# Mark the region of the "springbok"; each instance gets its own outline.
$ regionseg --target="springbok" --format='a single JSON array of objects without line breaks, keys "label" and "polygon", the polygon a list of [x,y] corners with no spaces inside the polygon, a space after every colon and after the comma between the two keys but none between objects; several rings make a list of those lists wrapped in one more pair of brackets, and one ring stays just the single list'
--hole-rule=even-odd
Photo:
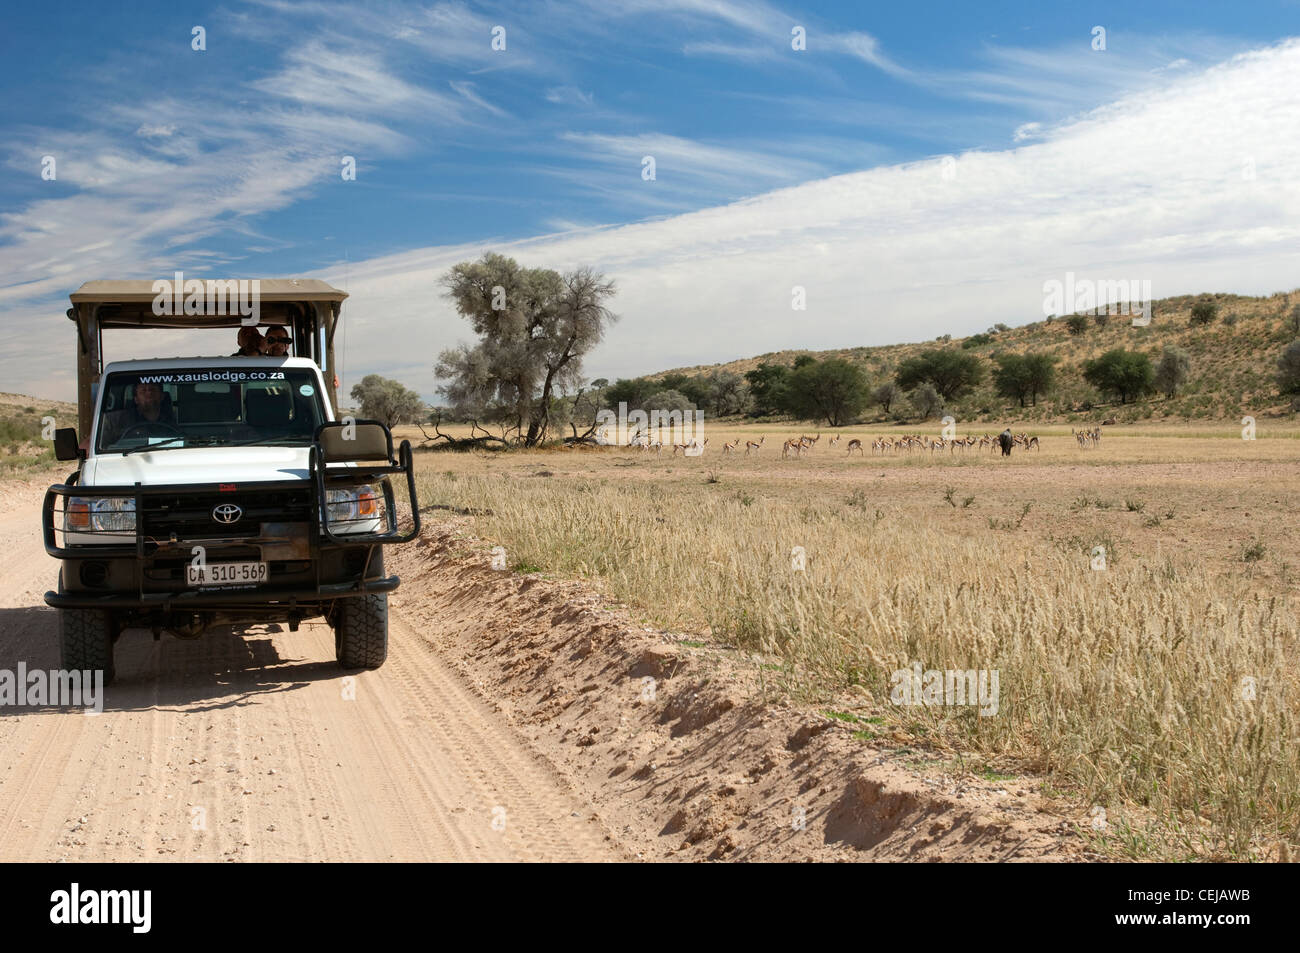
[{"label": "springbok", "polygon": [[783,446],[782,457],[788,457],[792,449],[796,456],[800,455],[803,446],[801,441],[794,438],[790,438],[785,441]]},{"label": "springbok", "polygon": [[861,440],[856,438],[850,440],[847,445],[847,454],[851,455],[855,448],[861,456],[863,453],[863,449]]},{"label": "springbok", "polygon": [[734,452],[738,448],[741,438],[738,437],[730,443],[723,442],[723,453],[725,454]]},{"label": "springbok", "polygon": [[749,440],[746,441],[746,448],[745,455],[748,456],[752,450],[752,452],[757,453],[761,448],[765,440],[765,435],[762,435],[757,443]]}]

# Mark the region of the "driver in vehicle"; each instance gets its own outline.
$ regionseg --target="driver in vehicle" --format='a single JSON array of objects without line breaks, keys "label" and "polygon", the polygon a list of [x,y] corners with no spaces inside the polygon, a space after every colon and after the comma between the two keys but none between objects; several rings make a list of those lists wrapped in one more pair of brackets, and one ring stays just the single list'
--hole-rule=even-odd
[{"label": "driver in vehicle", "polygon": [[134,401],[132,405],[105,415],[103,419],[104,436],[101,440],[100,446],[109,446],[133,427],[154,423],[162,424],[174,429],[176,424],[170,403],[159,384],[155,383],[137,382],[134,388]]}]

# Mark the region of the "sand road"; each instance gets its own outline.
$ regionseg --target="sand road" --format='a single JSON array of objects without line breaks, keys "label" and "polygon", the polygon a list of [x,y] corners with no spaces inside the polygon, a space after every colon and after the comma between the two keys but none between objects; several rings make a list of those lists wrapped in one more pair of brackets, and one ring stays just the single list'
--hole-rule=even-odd
[{"label": "sand road", "polygon": [[[129,629],[117,645],[117,682],[106,689],[103,713],[36,707],[0,707],[0,861],[296,861],[621,860],[627,856],[582,800],[474,688],[443,661],[414,625],[392,611],[389,660],[379,671],[347,674],[334,662],[332,631],[322,622],[306,623],[295,634],[276,624],[237,633],[219,629],[191,642]],[[41,598],[57,579],[58,562],[45,554],[40,540],[39,487],[31,487],[0,521],[0,670],[57,668],[59,662],[57,614]]]}]

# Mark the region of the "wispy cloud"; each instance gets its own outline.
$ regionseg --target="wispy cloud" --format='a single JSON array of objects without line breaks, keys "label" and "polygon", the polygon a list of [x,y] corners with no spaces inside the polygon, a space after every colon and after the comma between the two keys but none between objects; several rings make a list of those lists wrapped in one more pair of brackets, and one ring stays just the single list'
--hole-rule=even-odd
[{"label": "wispy cloud", "polygon": [[545,99],[549,102],[562,105],[585,107],[591,107],[594,103],[594,95],[590,92],[585,92],[577,87],[565,85],[547,88]]},{"label": "wispy cloud", "polygon": [[832,34],[825,41],[830,48],[839,50],[896,77],[907,79],[912,77],[913,72],[900,65],[885,54],[878,39],[867,33],[856,31],[842,34]]},{"label": "wispy cloud", "polygon": [[343,112],[368,112],[382,116],[427,115],[446,121],[460,119],[460,104],[450,97],[405,81],[386,69],[379,55],[329,47],[322,42],[314,40],[288,52],[286,67],[271,76],[251,82],[250,86],[268,94],[308,106]]},{"label": "wispy cloud", "polygon": [[477,93],[474,83],[466,81],[449,81],[449,86],[466,100],[479,109],[497,117],[505,117],[509,115],[506,111],[490,103]]},{"label": "wispy cloud", "polygon": [[715,58],[732,59],[751,62],[776,60],[778,51],[770,47],[751,44],[743,44],[709,41],[707,42],[689,42],[683,45],[683,53],[689,56],[701,56]]},{"label": "wispy cloud", "polygon": [[[118,102],[95,101],[92,87],[82,126],[76,130],[22,129],[8,133],[2,159],[17,181],[34,182],[31,199],[0,214],[0,303],[12,308],[55,293],[66,294],[70,276],[160,274],[178,267],[218,267],[239,257],[196,245],[220,233],[246,231],[241,219],[284,208],[312,191],[340,181],[340,161],[345,152],[371,158],[395,155],[414,145],[402,127],[460,127],[470,122],[472,112],[492,109],[467,82],[446,94],[393,73],[378,54],[339,41],[334,45],[309,34],[265,74],[242,85],[259,94],[254,104],[211,96],[202,87],[186,93],[118,97]],[[40,182],[37,158],[45,153],[57,159],[57,180]]]},{"label": "wispy cloud", "polygon": [[953,96],[1029,111],[1036,116],[1062,117],[1142,90],[1157,89],[1176,81],[1189,61],[1184,54],[1189,54],[1204,65],[1230,57],[1237,47],[1227,39],[1193,34],[1160,37],[1130,36],[1111,31],[1106,52],[1092,50],[1085,32],[1076,42],[1044,48],[987,45],[981,52],[984,68],[916,73],[915,78],[931,89]]},{"label": "wispy cloud", "polygon": [[[567,132],[559,138],[572,147],[575,160],[602,168],[610,183],[632,195],[648,193],[660,183],[682,198],[723,188],[735,195],[754,194],[777,185],[792,184],[815,177],[823,169],[816,162],[755,148],[707,143],[675,136],[653,133],[625,136],[591,133]],[[652,183],[641,177],[646,157],[654,159],[655,179]],[[596,185],[589,172],[579,167],[572,173]]]}]

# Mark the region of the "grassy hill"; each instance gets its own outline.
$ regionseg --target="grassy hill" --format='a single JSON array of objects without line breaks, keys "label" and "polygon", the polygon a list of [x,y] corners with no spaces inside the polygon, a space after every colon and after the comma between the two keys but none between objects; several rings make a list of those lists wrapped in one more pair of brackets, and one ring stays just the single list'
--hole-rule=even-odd
[{"label": "grassy hill", "polygon": [[[797,356],[808,353],[820,360],[836,356],[864,366],[872,388],[891,379],[900,362],[930,348],[955,348],[982,358],[987,372],[982,384],[944,409],[961,419],[992,421],[1011,417],[1024,421],[1090,422],[1112,417],[1123,423],[1148,420],[1237,419],[1246,414],[1260,419],[1295,415],[1290,398],[1279,396],[1275,381],[1277,360],[1284,347],[1297,338],[1292,310],[1300,301],[1299,290],[1263,297],[1217,294],[1179,296],[1155,301],[1151,325],[1133,328],[1130,317],[1115,314],[1104,320],[1087,315],[1087,330],[1076,336],[1068,331],[1065,317],[1055,317],[991,334],[990,340],[980,344],[981,337],[821,351],[780,351],[715,365],[672,369],[649,375],[656,379],[670,373],[696,374],[727,371],[743,374],[764,362],[791,366]],[[1155,363],[1165,346],[1178,346],[1190,356],[1190,377],[1171,400],[1160,393],[1124,406],[1101,395],[1082,377],[1082,363],[1114,347],[1146,352]],[[1035,407],[1019,408],[1016,402],[997,395],[992,384],[993,356],[1003,352],[1023,353],[1033,351],[1058,355],[1056,388]],[[1215,303],[1218,313],[1214,324],[1194,328],[1189,321],[1192,306],[1201,300]],[[883,417],[874,406],[865,413],[866,420]]]},{"label": "grassy hill", "polygon": [[54,463],[53,445],[42,437],[42,418],[53,417],[57,426],[76,426],[77,409],[74,404],[0,392],[0,475],[19,473]]}]

